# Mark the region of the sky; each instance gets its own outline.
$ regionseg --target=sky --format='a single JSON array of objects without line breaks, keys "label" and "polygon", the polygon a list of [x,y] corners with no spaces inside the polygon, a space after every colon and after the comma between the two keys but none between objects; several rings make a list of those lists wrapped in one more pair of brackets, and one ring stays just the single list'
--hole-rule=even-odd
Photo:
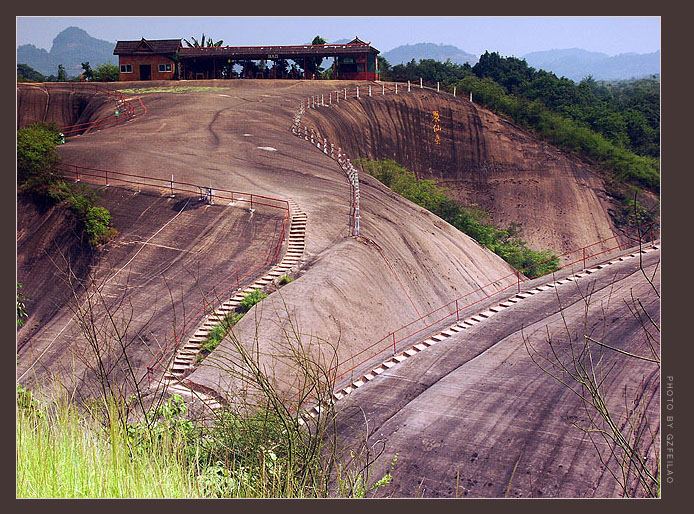
[{"label": "sky", "polygon": [[199,38],[203,32],[216,41],[222,39],[228,46],[307,44],[318,34],[329,42],[357,36],[382,52],[386,52],[401,45],[425,42],[454,45],[466,52],[479,56],[486,51],[496,51],[505,56],[522,56],[530,52],[555,49],[577,48],[613,55],[624,53],[650,53],[660,49],[661,39],[660,17],[388,17],[300,17],[16,17],[16,45],[31,44],[49,51],[56,35],[67,27],[76,26],[83,29],[92,37],[112,42],[119,40]]}]

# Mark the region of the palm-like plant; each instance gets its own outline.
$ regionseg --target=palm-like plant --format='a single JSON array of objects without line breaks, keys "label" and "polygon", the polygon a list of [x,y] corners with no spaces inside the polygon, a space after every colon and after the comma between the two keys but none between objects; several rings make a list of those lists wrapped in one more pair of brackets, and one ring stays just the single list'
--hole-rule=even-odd
[{"label": "palm-like plant", "polygon": [[206,47],[221,47],[223,43],[223,40],[218,40],[220,41],[214,42],[211,37],[206,38],[205,34],[203,32],[201,39],[197,40],[195,37],[191,37],[192,42],[186,39],[184,41],[188,47],[193,47],[197,48]]}]

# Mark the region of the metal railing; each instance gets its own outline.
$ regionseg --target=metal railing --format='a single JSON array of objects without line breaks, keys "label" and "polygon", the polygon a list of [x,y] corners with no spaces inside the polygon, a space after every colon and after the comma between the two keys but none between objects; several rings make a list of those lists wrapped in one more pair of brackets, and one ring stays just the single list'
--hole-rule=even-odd
[{"label": "metal railing", "polygon": [[263,262],[252,267],[248,263],[232,271],[212,288],[212,293],[203,296],[193,309],[194,314],[178,328],[174,328],[174,336],[150,361],[146,366],[148,379],[151,380],[153,374],[172,350],[177,349],[186,332],[230,297],[232,291],[238,290],[251,277],[255,277],[256,272],[277,260],[286,236],[290,209],[288,201],[264,195],[223,189],[215,189],[190,183],[177,181],[173,179],[163,179],[65,163],[61,163],[57,167],[65,176],[97,185],[114,186],[124,185],[159,189],[173,194],[177,192],[191,193],[203,195],[211,202],[215,199],[228,200],[232,203],[245,203],[251,210],[259,206],[280,209],[284,215],[279,235],[275,243],[269,247],[267,256]]},{"label": "metal railing", "polygon": [[129,121],[137,116],[137,107],[141,108],[141,115],[147,114],[147,108],[139,97],[136,104],[133,100],[125,99],[120,91],[108,88],[94,83],[93,87],[97,92],[112,97],[116,103],[114,114],[100,119],[67,126],[62,128],[61,131],[65,137],[80,135],[92,130],[99,130],[103,128],[114,126]]},{"label": "metal railing", "polygon": [[172,174],[171,180],[119,172],[105,169],[93,168],[67,163],[61,163],[55,167],[67,177],[71,177],[78,181],[85,181],[97,185],[124,185],[144,187],[151,187],[169,191],[173,194],[177,192],[183,192],[204,195],[212,202],[216,200],[228,200],[231,204],[242,203],[247,204],[251,210],[260,205],[289,211],[288,201],[264,195],[238,191],[214,188],[186,182],[175,181]]},{"label": "metal railing", "polygon": [[[589,261],[594,260],[612,251],[632,247],[635,243],[654,242],[660,234],[657,222],[650,222],[643,225],[626,230],[612,236],[560,255],[558,257],[569,257],[568,261],[555,268],[533,276],[527,276],[523,274],[548,260],[508,274],[452,300],[445,304],[394,330],[355,354],[346,361],[350,368],[340,371],[341,364],[329,371],[335,374],[335,384],[348,374],[384,353],[396,355],[398,344],[410,339],[453,317],[459,322],[461,312],[479,303],[490,299],[513,288],[521,293],[521,283],[581,264],[582,269],[586,269]],[[475,294],[485,294],[471,302],[466,299]],[[513,278],[517,280],[500,288],[500,284]],[[590,249],[599,246],[599,250],[593,253]],[[494,292],[484,293],[490,288],[495,288]],[[377,347],[366,357],[363,355]],[[359,362],[353,362],[360,357]]]}]

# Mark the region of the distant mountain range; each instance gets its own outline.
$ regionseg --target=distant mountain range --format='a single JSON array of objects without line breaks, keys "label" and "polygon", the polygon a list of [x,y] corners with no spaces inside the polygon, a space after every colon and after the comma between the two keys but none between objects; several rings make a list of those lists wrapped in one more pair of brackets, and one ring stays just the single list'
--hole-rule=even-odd
[{"label": "distant mountain range", "polygon": [[452,45],[448,45],[429,43],[410,44],[402,45],[381,54],[391,65],[404,64],[409,62],[413,59],[417,61],[424,59],[432,59],[443,62],[449,59],[454,63],[463,65],[466,61],[472,65],[478,62],[478,57],[472,54],[466,52]]},{"label": "distant mountain range", "polygon": [[[660,74],[660,51],[647,54],[628,53],[611,56],[604,53],[592,52],[580,49],[564,49],[533,52],[522,56],[531,67],[552,72],[559,77],[565,77],[577,82],[590,75],[597,80],[617,80],[637,78]],[[412,60],[433,59],[445,62],[448,59],[457,64],[469,63],[473,65],[478,61],[477,57],[451,45],[438,45],[431,43],[419,43],[412,45],[403,45],[381,54],[391,65],[404,64]]]},{"label": "distant mountain range", "polygon": [[68,76],[78,76],[82,71],[81,62],[89,62],[92,68],[105,63],[118,64],[117,56],[112,55],[116,44],[91,37],[86,31],[77,27],[69,27],[58,34],[54,40],[50,51],[28,44],[22,45],[17,48],[17,63],[27,64],[35,70],[46,76],[58,74],[58,66],[62,63]]},{"label": "distant mountain range", "polygon": [[[533,52],[522,56],[531,67],[553,72],[559,77],[563,76],[578,82],[589,75],[598,80],[614,80],[644,77],[660,73],[660,51],[647,54],[626,53],[614,56],[580,49],[566,49]],[[32,44],[21,45],[17,49],[17,63],[27,64],[43,75],[57,75],[59,63],[64,66],[68,76],[77,76],[82,70],[81,63],[88,61],[93,68],[104,63],[117,64],[117,56],[112,55],[116,43],[94,38],[85,31],[77,27],[70,27],[57,34],[50,51],[38,48]],[[404,64],[412,60],[433,59],[444,62],[449,58],[453,63],[462,64],[466,62],[473,66],[479,58],[455,46],[430,43],[419,43],[399,46],[381,54],[391,65]],[[332,42],[338,44],[348,43],[353,37]]]},{"label": "distant mountain range", "polygon": [[603,53],[593,52],[575,48],[573,49],[541,51],[527,54],[523,57],[529,65],[537,69],[543,69],[552,72],[559,77],[563,76],[577,82],[590,75],[597,80],[614,80],[636,78],[660,74],[660,51],[646,54],[627,53],[611,56]]}]

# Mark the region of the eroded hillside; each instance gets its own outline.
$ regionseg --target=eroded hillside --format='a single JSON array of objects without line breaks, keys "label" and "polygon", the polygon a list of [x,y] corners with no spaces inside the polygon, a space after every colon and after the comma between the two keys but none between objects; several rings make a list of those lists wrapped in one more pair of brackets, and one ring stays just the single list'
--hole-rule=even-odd
[{"label": "eroded hillside", "polygon": [[17,129],[22,128],[31,123],[40,122],[54,123],[60,128],[89,122],[105,118],[114,114],[116,107],[114,99],[107,94],[108,89],[92,84],[68,83],[56,83],[52,84],[21,84],[17,89]]},{"label": "eroded hillside", "polygon": [[[381,374],[344,401],[354,408],[337,420],[338,435],[346,441],[366,435],[370,446],[386,448],[376,461],[377,472],[388,471],[393,455],[400,452],[403,469],[389,491],[402,495],[458,495],[456,479],[473,496],[499,496],[509,491],[514,465],[519,471],[512,491],[516,495],[572,496],[617,495],[613,482],[602,487],[597,482],[611,479],[590,447],[562,417],[582,406],[563,402],[570,395],[532,363],[523,344],[528,335],[544,343],[548,318],[553,330],[577,331],[574,340],[582,341],[585,296],[597,293],[595,308],[618,328],[608,342],[628,351],[645,350],[637,337],[643,327],[628,317],[623,303],[635,291],[649,297],[647,314],[659,325],[658,304],[639,261],[616,259],[614,266],[582,272],[579,284],[568,269],[560,286],[531,283],[536,289],[494,306],[501,299],[490,295],[527,286],[502,259],[424,209],[393,193],[374,178],[360,174],[361,236],[352,237],[352,187],[336,160],[289,130],[301,101],[356,83],[257,80],[203,81],[179,94],[165,88],[169,84],[128,84],[148,108],[131,122],[71,138],[58,149],[65,163],[285,199],[306,215],[305,246],[288,275],[294,279],[257,304],[233,328],[233,335],[288,397],[296,393],[301,378],[291,354],[300,340],[303,351],[346,373],[343,383],[368,372],[360,362],[405,324],[417,331],[409,345],[442,330],[444,321],[416,321],[456,299],[462,298],[460,324],[479,315],[477,320]],[[601,178],[587,166],[558,152],[496,116],[463,100],[415,90],[395,97],[362,97],[308,111],[303,120],[342,148],[350,158],[391,158],[451,187],[462,201],[487,208],[499,224],[522,223],[524,236],[534,246],[567,251],[612,235]],[[149,361],[166,346],[178,318],[244,261],[260,259],[280,232],[282,217],[227,201],[213,204],[168,193],[101,187],[119,234],[94,260],[83,259],[80,276],[89,271],[107,284],[105,306],[122,299],[134,328],[126,351],[143,386]],[[31,317],[20,333],[18,381],[36,373],[46,379],[57,370],[68,373],[86,343],[49,278],[56,255],[77,244],[57,236],[71,227],[62,212],[42,212],[22,203],[18,228],[18,266]],[[233,374],[239,348],[228,337],[182,383],[224,401],[243,395],[246,377]],[[69,96],[48,95],[42,121],[74,122]],[[641,371],[614,358],[621,382],[613,382],[616,397],[623,382],[640,383]],[[649,412],[656,410],[659,375],[655,372],[643,389]],[[98,375],[82,366],[77,377],[81,394],[98,385]],[[19,101],[20,120],[37,118],[42,103]],[[118,347],[106,361],[124,381]],[[649,254],[647,273],[659,271],[659,252]],[[615,287],[614,269],[635,280]],[[560,295],[573,303],[561,314]],[[620,307],[614,318],[601,302]],[[433,113],[438,113],[441,130],[433,131]],[[521,458],[508,447],[523,444]]]},{"label": "eroded hillside", "polygon": [[466,99],[413,87],[410,93],[402,86],[397,96],[392,93],[382,96],[380,86],[372,86],[372,97],[362,85],[360,97],[309,110],[305,122],[333,141],[338,142],[351,158],[392,159],[414,171],[420,179],[431,179],[448,188],[451,196],[467,205],[476,204],[488,211],[498,226],[506,227],[513,223],[520,224],[522,237],[535,249],[550,249],[560,253],[612,236],[614,227],[608,212],[611,204],[599,173],[575,157],[568,156],[506,120]]}]

